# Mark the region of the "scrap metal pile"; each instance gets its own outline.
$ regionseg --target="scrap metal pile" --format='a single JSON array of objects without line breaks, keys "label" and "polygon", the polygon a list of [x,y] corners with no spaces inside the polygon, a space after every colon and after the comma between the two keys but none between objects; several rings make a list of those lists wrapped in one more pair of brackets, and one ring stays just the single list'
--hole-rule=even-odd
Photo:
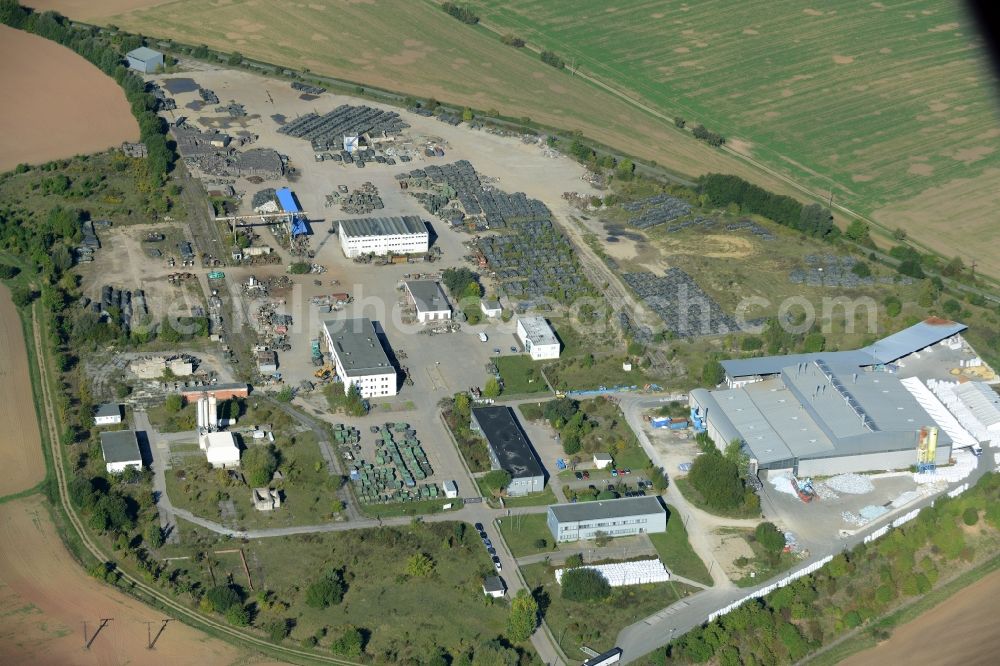
[{"label": "scrap metal pile", "polygon": [[501,290],[511,299],[522,301],[518,305],[524,309],[551,299],[565,305],[589,292],[590,286],[582,273],[571,246],[565,237],[547,220],[519,223],[514,233],[483,237],[478,240],[478,249],[499,284]]},{"label": "scrap metal pile", "polygon": [[294,89],[307,94],[319,95],[327,91],[324,88],[308,85],[300,82],[292,82],[290,86]]},{"label": "scrap metal pile", "polygon": [[658,194],[647,198],[622,204],[624,210],[638,214],[629,220],[630,225],[643,229],[668,222],[690,214],[692,209],[691,205],[681,199],[665,194]]},{"label": "scrap metal pile", "polygon": [[[484,185],[479,175],[468,161],[462,160],[451,164],[434,165],[397,176],[430,213],[437,215],[457,201],[466,216],[481,218],[483,229],[500,229],[512,224],[549,220],[551,213],[540,200],[530,199],[522,192],[510,194],[488,185]],[[430,190],[430,194],[415,190]]]},{"label": "scrap metal pile", "polygon": [[378,190],[376,186],[370,182],[365,182],[359,189],[355,189],[350,194],[340,199],[340,209],[346,213],[358,215],[364,215],[370,213],[375,210],[380,210],[384,208],[384,204],[379,196]]},{"label": "scrap metal pile", "polygon": [[84,307],[88,306],[92,312],[110,321],[114,319],[117,313],[117,322],[125,332],[131,331],[133,319],[146,319],[149,314],[145,293],[142,289],[134,291],[118,289],[109,285],[103,285],[101,293],[101,297],[99,301],[88,302],[84,299]]},{"label": "scrap metal pile", "polygon": [[691,337],[723,334],[740,330],[737,322],[722,310],[719,304],[699,287],[697,283],[685,272],[677,268],[669,268],[662,277],[646,272],[621,274],[624,280],[663,321],[667,329],[679,337]]},{"label": "scrap metal pile", "polygon": [[[871,276],[860,277],[853,270],[858,261],[854,257],[829,255],[809,255],[804,258],[807,268],[797,268],[790,271],[788,278],[791,283],[818,287],[822,286],[829,287],[855,288],[873,285],[877,283],[890,284],[896,279],[890,276],[879,278]],[[900,281],[907,284],[912,283],[912,279],[907,277],[900,277]]]},{"label": "scrap metal pile", "polygon": [[342,148],[344,136],[359,136],[365,134],[373,134],[391,136],[397,135],[410,126],[395,112],[382,110],[366,106],[356,106],[342,105],[322,116],[316,113],[309,113],[287,123],[278,129],[279,133],[310,141],[314,151],[328,150],[332,147]]},{"label": "scrap metal pile", "polygon": [[739,231],[747,231],[760,238],[767,241],[774,240],[774,235],[762,226],[750,219],[743,219],[723,225],[719,219],[697,216],[691,219],[671,225],[664,230],[668,233],[674,233],[689,228],[697,228],[701,230],[712,230],[716,229],[730,232]]}]

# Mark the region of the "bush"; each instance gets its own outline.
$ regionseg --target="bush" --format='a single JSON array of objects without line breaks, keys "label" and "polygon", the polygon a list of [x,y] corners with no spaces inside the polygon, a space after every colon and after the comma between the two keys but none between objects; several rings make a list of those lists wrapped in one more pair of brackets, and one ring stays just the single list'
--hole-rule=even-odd
[{"label": "bush", "polygon": [[0,264],[0,279],[12,279],[18,275],[20,271],[17,267],[5,264]]},{"label": "bush", "polygon": [[184,405],[184,398],[178,394],[171,394],[165,399],[164,406],[167,412],[174,414],[180,411]]},{"label": "bush", "polygon": [[711,453],[707,453],[695,458],[688,477],[692,485],[703,497],[705,501],[710,507],[721,510],[731,510],[740,507],[744,498],[742,481],[736,464],[720,455]]},{"label": "bush", "polygon": [[256,445],[244,452],[242,459],[242,466],[251,487],[261,487],[269,484],[278,465],[277,457],[272,445],[261,446]]},{"label": "bush", "polygon": [[332,642],[331,647],[331,651],[337,654],[349,657],[360,657],[364,649],[364,637],[361,631],[355,627],[347,627],[339,637]]},{"label": "bush", "polygon": [[347,586],[340,571],[330,571],[319,580],[309,586],[306,592],[306,604],[312,608],[321,609],[341,603]]},{"label": "bush", "polygon": [[538,549],[545,549],[548,545],[547,540],[543,538],[539,538],[534,541],[534,547]]},{"label": "bush", "polygon": [[972,526],[976,525],[979,519],[979,514],[978,510],[974,507],[968,507],[963,511],[962,517],[964,524],[968,526]]},{"label": "bush", "polygon": [[518,643],[528,640],[538,624],[538,603],[526,589],[520,589],[512,601],[507,623],[507,635],[513,643]]},{"label": "bush", "polygon": [[250,618],[248,610],[241,605],[235,605],[226,610],[225,616],[228,622],[234,626],[241,627],[249,626]]},{"label": "bush", "polygon": [[546,50],[541,52],[540,57],[541,61],[557,69],[563,69],[565,66],[565,62],[553,52],[548,50]]},{"label": "bush", "polygon": [[902,309],[902,304],[899,298],[894,295],[888,295],[883,302],[888,317],[895,317],[899,315]]},{"label": "bush", "polygon": [[784,536],[772,522],[763,522],[758,525],[755,530],[755,537],[756,539],[773,560],[777,558],[783,550],[785,545],[785,540]]},{"label": "bush", "polygon": [[706,362],[702,370],[702,381],[705,385],[714,387],[722,383],[725,379],[725,370],[719,361],[713,359]]},{"label": "bush", "polygon": [[607,580],[599,571],[589,568],[577,568],[564,571],[562,578],[562,598],[567,600],[584,602],[601,600],[608,597],[611,593],[611,588]]},{"label": "bush", "polygon": [[479,17],[473,13],[469,7],[449,2],[444,2],[441,6],[442,10],[462,22],[470,25],[474,25],[479,22]]},{"label": "bush", "polygon": [[407,563],[406,570],[407,574],[413,577],[430,577],[434,572],[436,564],[431,557],[423,553],[416,553],[410,557]]},{"label": "bush", "polygon": [[243,596],[242,589],[234,585],[222,585],[211,588],[206,592],[203,599],[207,603],[208,609],[215,612],[224,613],[231,608],[241,605],[243,601]]},{"label": "bush", "polygon": [[481,477],[484,485],[490,490],[497,494],[508,486],[511,481],[511,477],[510,473],[504,470],[493,470]]}]

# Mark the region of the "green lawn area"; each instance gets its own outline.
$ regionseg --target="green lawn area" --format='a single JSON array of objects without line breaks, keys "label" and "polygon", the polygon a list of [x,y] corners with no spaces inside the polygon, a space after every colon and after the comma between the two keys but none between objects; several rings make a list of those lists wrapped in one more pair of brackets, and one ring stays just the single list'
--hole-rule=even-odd
[{"label": "green lawn area", "polygon": [[560,586],[556,583],[553,568],[542,562],[521,567],[522,574],[536,598],[552,633],[567,655],[581,654],[579,646],[584,645],[597,649],[601,646],[612,646],[620,630],[690,594],[693,588],[672,582],[613,588],[611,596],[604,600],[590,603],[562,600]]},{"label": "green lawn area", "polygon": [[710,507],[706,504],[701,494],[695,489],[686,476],[681,477],[672,477],[672,481],[686,499],[699,508],[714,515],[731,518],[760,518],[760,509],[751,511],[744,509],[738,509],[726,511]]},{"label": "green lawn area", "polygon": [[[504,506],[509,508],[529,506],[545,506],[558,503],[558,501],[550,485],[546,485],[543,491],[538,493],[533,493],[520,497],[503,497]],[[495,508],[499,508],[500,504],[492,492],[483,482],[481,478],[477,478],[476,480],[480,493],[485,499],[489,505]]]},{"label": "green lawn area", "polygon": [[[167,493],[174,505],[191,511],[196,515],[234,527],[250,529],[331,522],[341,517],[335,512],[337,499],[335,494],[341,483],[340,476],[330,476],[318,447],[314,432],[287,433],[275,439],[283,445],[275,447],[280,461],[278,469],[285,478],[270,485],[283,491],[282,506],[276,510],[265,512],[257,511],[253,506],[250,488],[229,476],[225,471],[212,469],[201,455],[185,455],[181,462],[166,472]],[[232,501],[236,515],[222,518],[219,502]],[[189,452],[191,447],[185,443],[179,448]],[[263,446],[248,442],[247,446]]]},{"label": "green lawn area", "polygon": [[[532,514],[506,517],[498,519],[500,532],[514,557],[518,557],[554,551],[554,539],[546,523],[547,514]],[[545,540],[546,544],[543,548],[536,545],[537,540]]]},{"label": "green lawn area", "polygon": [[384,518],[400,516],[413,516],[437,513],[444,511],[443,506],[450,503],[453,511],[464,507],[464,502],[461,498],[451,499],[441,498],[411,502],[400,502],[380,504],[357,504],[359,510],[367,516],[374,518]]},{"label": "green lawn area", "polygon": [[[355,625],[369,634],[364,656],[359,661],[370,663],[426,663],[442,648],[455,660],[468,648],[505,633],[507,606],[504,602],[485,602],[481,587],[483,577],[495,573],[475,530],[463,523],[446,521],[380,528],[257,540],[242,545],[256,592],[249,592],[238,555],[217,554],[213,551],[234,548],[232,541],[204,534],[184,524],[181,531],[182,545],[170,547],[176,557],[204,551],[209,557],[169,562],[168,569],[180,569],[183,579],[212,586],[208,565],[212,565],[217,580],[232,571],[234,581],[247,591],[248,601],[257,605],[255,627],[292,617],[291,632],[284,644],[297,647],[311,636],[317,637],[316,653],[330,655],[330,645],[348,625]],[[342,601],[321,610],[305,604],[307,588],[329,571],[341,571],[347,588]],[[433,571],[424,577],[408,574],[407,560],[421,552],[434,562]],[[535,657],[530,645],[517,647],[527,651],[525,664]]]},{"label": "green lawn area", "polygon": [[544,392],[548,393],[549,389],[540,371],[541,363],[532,360],[530,356],[521,353],[521,355],[501,356],[496,359],[497,368],[504,382],[504,395],[519,395]]},{"label": "green lawn area", "polygon": [[707,568],[692,548],[688,540],[687,532],[680,514],[668,505],[668,519],[666,532],[649,534],[650,541],[656,549],[660,559],[668,570],[680,576],[703,583],[707,585],[712,585],[712,580]]},{"label": "green lawn area", "polygon": [[147,411],[147,415],[154,428],[163,433],[173,433],[187,431],[194,431],[197,425],[196,404],[192,403],[185,404],[178,412],[172,413],[167,410],[163,403],[151,407]]},{"label": "green lawn area", "polygon": [[587,357],[591,352],[589,348],[582,356],[564,355],[557,361],[546,367],[546,374],[555,389],[563,391],[596,389],[600,387],[627,386],[637,385],[641,387],[650,381],[635,365],[632,371],[625,371],[622,365],[625,358],[625,353],[606,355],[595,355],[592,363]]}]

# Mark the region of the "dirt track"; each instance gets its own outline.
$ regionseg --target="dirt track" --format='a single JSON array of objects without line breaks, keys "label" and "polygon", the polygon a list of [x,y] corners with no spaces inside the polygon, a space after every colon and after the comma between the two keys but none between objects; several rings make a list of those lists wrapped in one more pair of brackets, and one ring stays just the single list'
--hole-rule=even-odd
[{"label": "dirt track", "polygon": [[965,666],[995,664],[1000,645],[1000,632],[996,631],[996,599],[1000,592],[1000,571],[996,571],[977,582],[961,590],[937,606],[913,620],[895,629],[890,639],[874,648],[861,652],[841,662],[842,666],[866,666],[872,664],[907,664],[911,666],[935,666],[941,664],[961,664]]},{"label": "dirt track", "polygon": [[[151,652],[146,649],[147,621],[155,622],[154,631],[158,628],[162,614],[87,576],[69,555],[54,530],[40,496],[0,504],[0,544],[17,544],[17,552],[5,551],[0,559],[0,603],[4,619],[0,633],[0,652],[8,664],[219,664],[229,664],[238,661],[239,650],[225,643],[211,638],[179,622],[170,622]],[[88,622],[88,632],[92,632],[101,618],[114,618],[97,637],[89,651],[83,649],[83,622]]]},{"label": "dirt track", "polygon": [[4,428],[0,429],[0,456],[4,461],[4,473],[0,475],[0,497],[31,488],[43,480],[45,471],[31,391],[26,348],[19,317],[11,299],[9,290],[0,284],[0,401],[5,415]]},{"label": "dirt track", "polygon": [[138,137],[138,127],[122,91],[112,79],[72,51],[46,39],[4,26],[0,26],[0,62],[9,63],[0,69],[0,88],[3,92],[0,110],[0,172],[8,170],[20,163],[41,163],[54,159],[100,151]]}]

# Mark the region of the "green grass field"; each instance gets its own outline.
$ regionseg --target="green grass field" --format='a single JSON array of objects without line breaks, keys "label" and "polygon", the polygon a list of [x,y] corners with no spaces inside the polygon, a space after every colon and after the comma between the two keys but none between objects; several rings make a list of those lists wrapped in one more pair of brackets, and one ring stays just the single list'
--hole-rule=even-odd
[{"label": "green grass field", "polygon": [[518,395],[545,392],[549,390],[544,378],[541,373],[541,362],[532,360],[530,356],[522,354],[521,355],[501,356],[496,359],[496,364],[504,383],[504,395]]},{"label": "green grass field", "polygon": [[[555,550],[553,537],[546,523],[547,514],[531,514],[499,519],[499,529],[514,558],[541,553],[551,552]],[[544,540],[546,545],[542,547],[538,547],[539,540]]]},{"label": "green grass field", "polygon": [[581,654],[580,645],[591,647],[612,644],[621,629],[671,604],[678,599],[690,593],[693,589],[682,584],[661,583],[613,588],[611,596],[599,602],[578,602],[561,599],[561,586],[555,581],[554,569],[543,563],[529,564],[521,568],[525,580],[535,596],[553,635],[568,655]]},{"label": "green grass field", "polygon": [[[472,0],[471,6],[490,26],[556,52],[569,64],[658,109],[728,136],[730,147],[820,192],[833,191],[835,201],[869,214],[916,197],[939,185],[966,186],[965,178],[975,183],[975,197],[992,199],[1000,158],[1000,134],[990,88],[993,83],[974,24],[964,15],[960,4],[920,0],[895,6],[859,0],[811,9],[793,0],[770,2],[766,13],[752,3],[625,0],[610,6],[601,0],[585,0],[571,4],[529,0]],[[939,201],[939,208],[924,211],[925,223],[911,215],[907,230],[928,243],[935,241],[957,254],[959,234],[952,235],[940,216],[952,213],[949,202]],[[935,238],[932,228],[949,234],[946,242]],[[881,220],[894,227],[892,214]]]},{"label": "green grass field", "polygon": [[712,579],[707,568],[691,546],[680,513],[668,505],[667,532],[648,535],[652,543],[665,567],[674,574],[708,585],[712,585]]}]

